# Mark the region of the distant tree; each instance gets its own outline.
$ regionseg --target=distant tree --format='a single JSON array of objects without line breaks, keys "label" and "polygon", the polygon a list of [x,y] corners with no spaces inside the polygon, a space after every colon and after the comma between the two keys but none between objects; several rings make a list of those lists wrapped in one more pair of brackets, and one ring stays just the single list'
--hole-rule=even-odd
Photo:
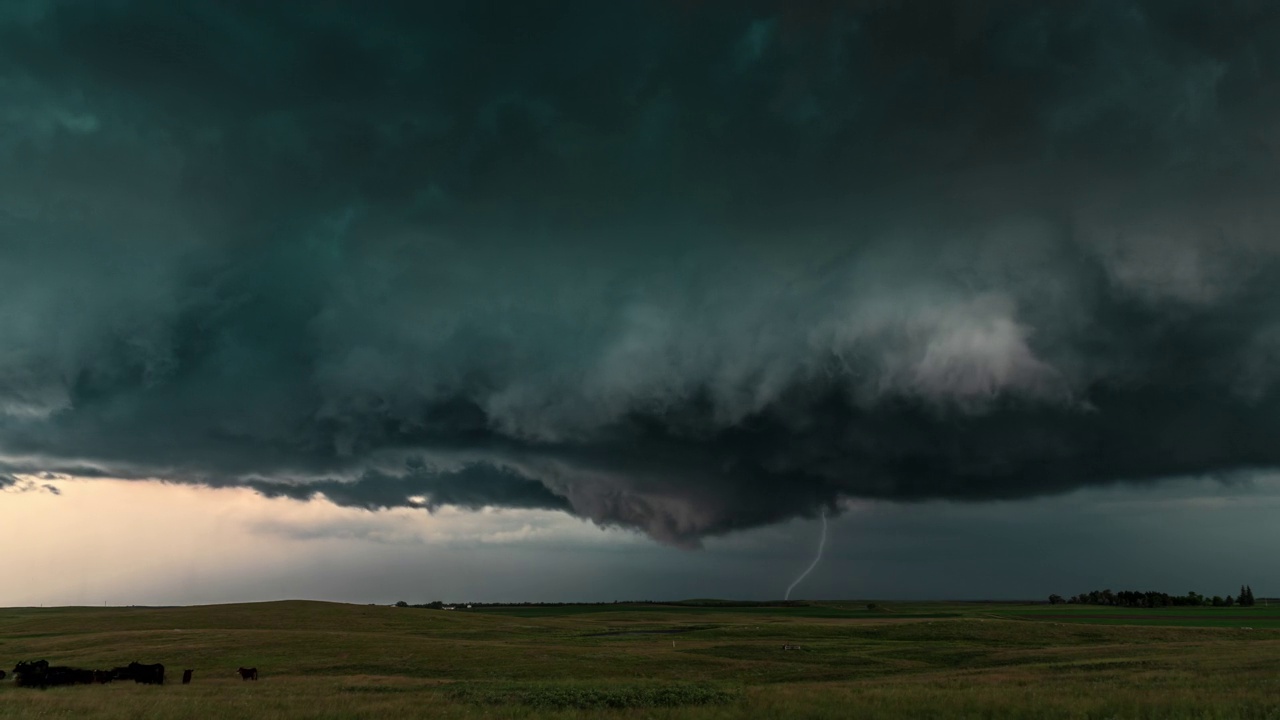
[{"label": "distant tree", "polygon": [[1234,600],[1232,596],[1228,595],[1224,600],[1224,606],[1230,607],[1234,605]]},{"label": "distant tree", "polygon": [[1216,595],[1212,597],[1211,604],[1214,607],[1220,607],[1224,606],[1224,601],[1222,597]]},{"label": "distant tree", "polygon": [[404,608],[404,607],[408,607],[408,603],[402,600],[395,603],[395,607]]},{"label": "distant tree", "polygon": [[1061,595],[1055,594],[1051,594],[1048,599],[1049,603],[1053,605],[1065,603],[1065,599]]}]

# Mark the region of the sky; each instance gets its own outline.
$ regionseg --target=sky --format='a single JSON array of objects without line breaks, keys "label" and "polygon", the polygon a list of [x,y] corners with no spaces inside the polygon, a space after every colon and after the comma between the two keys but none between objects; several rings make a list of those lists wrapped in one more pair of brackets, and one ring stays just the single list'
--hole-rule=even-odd
[{"label": "sky", "polygon": [[1263,596],[1277,565],[1258,550],[1280,540],[1269,513],[1280,494],[1280,6],[1258,0],[888,1],[320,2],[295,7],[252,2],[15,0],[0,5],[0,525],[10,537],[0,604],[171,604],[307,597],[362,602],[779,597],[813,558],[823,516],[830,520],[825,556],[795,595],[818,598],[1032,598],[1112,587],[1225,594],[1248,582]]}]

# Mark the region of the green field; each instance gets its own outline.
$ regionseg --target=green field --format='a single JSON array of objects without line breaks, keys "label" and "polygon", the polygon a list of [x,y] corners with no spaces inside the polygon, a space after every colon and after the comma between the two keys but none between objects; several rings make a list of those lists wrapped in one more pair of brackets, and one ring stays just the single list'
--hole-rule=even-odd
[{"label": "green field", "polygon": [[[0,716],[54,718],[373,718],[400,717],[465,718],[919,718],[1280,718],[1280,608],[1176,608],[1153,610],[995,603],[877,603],[818,603],[797,607],[733,607],[634,605],[497,608],[452,611],[291,601],[274,603],[172,608],[0,609],[0,665],[8,671],[18,660],[44,658],[54,664],[106,668],[134,661],[165,663],[171,681],[162,688],[125,683],[32,690],[0,682]],[[241,682],[234,671],[240,665],[259,667],[260,682]],[[196,670],[191,686],[177,684],[184,667]]]}]

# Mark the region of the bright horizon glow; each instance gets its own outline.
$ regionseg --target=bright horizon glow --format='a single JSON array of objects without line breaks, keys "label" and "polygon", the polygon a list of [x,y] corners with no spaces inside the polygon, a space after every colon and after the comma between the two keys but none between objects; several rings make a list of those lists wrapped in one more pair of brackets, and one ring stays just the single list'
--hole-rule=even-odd
[{"label": "bright horizon glow", "polygon": [[19,552],[12,542],[6,556],[7,582],[0,594],[0,606],[54,605],[196,604],[296,597],[295,586],[281,581],[278,593],[243,595],[243,586],[270,586],[270,577],[290,578],[304,562],[320,569],[355,562],[371,547],[417,548],[427,553],[444,548],[479,548],[519,543],[540,547],[587,542],[611,547],[642,542],[634,533],[603,530],[561,513],[508,509],[471,512],[447,507],[434,513],[400,508],[375,512],[341,507],[320,499],[309,501],[265,497],[245,488],[218,489],[162,482],[72,478],[48,480],[25,476],[30,488],[51,485],[58,493],[37,489],[8,493],[0,507],[0,523],[12,538],[24,538]]},{"label": "bright horizon glow", "polygon": [[[662,546],[632,531],[602,528],[563,513],[529,510],[359,510],[327,502],[264,497],[246,488],[222,489],[159,482],[64,478],[51,481],[27,477],[29,489],[51,484],[60,494],[38,489],[0,492],[0,525],[6,529],[5,582],[0,587],[0,606],[73,605],[178,605],[299,599],[368,603],[449,601],[516,602],[667,600],[698,597],[781,599],[778,578],[813,560],[812,519],[709,539],[704,549],[691,551]],[[1280,562],[1255,551],[1280,539],[1271,517],[1280,509],[1280,480],[1269,476],[1227,484],[1211,480],[1178,480],[1159,498],[1136,486],[1095,489],[1044,500],[979,504],[849,502],[831,522],[822,560],[805,580],[804,599],[1034,599],[1110,587],[1228,595],[1241,583],[1251,584],[1260,597],[1276,592],[1265,580],[1280,571]],[[998,551],[1006,554],[998,568],[988,560]]]}]

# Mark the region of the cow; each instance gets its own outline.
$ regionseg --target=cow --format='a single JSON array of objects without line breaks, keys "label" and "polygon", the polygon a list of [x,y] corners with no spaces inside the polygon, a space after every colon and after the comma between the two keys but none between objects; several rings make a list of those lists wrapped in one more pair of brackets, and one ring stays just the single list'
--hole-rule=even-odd
[{"label": "cow", "polygon": [[93,682],[96,684],[105,684],[110,682],[114,679],[115,675],[113,670],[93,670]]},{"label": "cow", "polygon": [[4,680],[6,677],[6,672],[2,670],[0,670],[0,680]]},{"label": "cow", "polygon": [[183,672],[182,681],[181,681],[183,685],[190,684],[192,678],[193,670],[191,669],[186,669]]},{"label": "cow", "polygon": [[15,683],[20,687],[46,687],[48,683],[47,672],[50,666],[46,660],[23,661],[16,664],[13,670]]},{"label": "cow", "polygon": [[46,678],[44,673],[23,673],[15,675],[14,681],[17,687],[33,687],[42,688],[46,686]]},{"label": "cow", "polygon": [[91,684],[94,679],[93,671],[66,666],[50,666],[43,672],[38,685],[42,687],[81,684]]},{"label": "cow", "polygon": [[[15,680],[20,687],[28,687],[45,688],[53,686],[69,685],[92,681],[92,672],[65,666],[48,666],[47,662],[41,661],[37,663],[19,663],[19,669],[15,671]],[[84,679],[87,672],[89,680]]]},{"label": "cow", "polygon": [[246,680],[251,680],[258,681],[258,673],[257,668],[248,668],[240,667],[237,671],[243,681]]},{"label": "cow", "polygon": [[12,671],[16,674],[31,673],[42,673],[48,669],[49,665],[46,660],[40,660],[36,661],[25,661],[17,663]]},{"label": "cow", "polygon": [[161,663],[144,665],[135,661],[131,663],[127,668],[128,677],[132,679],[137,683],[162,685],[164,682],[164,667]]}]

